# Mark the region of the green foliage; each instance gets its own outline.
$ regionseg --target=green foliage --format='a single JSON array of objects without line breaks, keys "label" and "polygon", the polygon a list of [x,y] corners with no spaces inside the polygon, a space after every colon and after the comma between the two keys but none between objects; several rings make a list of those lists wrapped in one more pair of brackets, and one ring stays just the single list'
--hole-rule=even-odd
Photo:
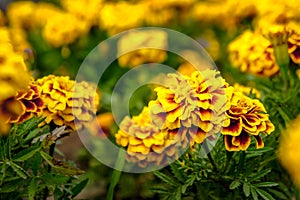
[{"label": "green foliage", "polygon": [[33,118],[19,125],[15,124],[12,128],[9,134],[0,138],[0,168],[1,172],[0,177],[0,196],[4,199],[20,199],[24,198],[33,199],[40,199],[45,198],[49,195],[53,195],[55,199],[71,199],[77,195],[84,188],[88,181],[85,176],[82,176],[83,171],[68,163],[55,159],[50,153],[55,144],[54,136],[50,131],[49,125],[41,127],[37,126],[44,120]]},{"label": "green foliage", "polygon": [[291,181],[286,178],[280,179],[280,175],[283,171],[275,158],[271,159],[275,153],[275,149],[271,147],[265,147],[261,149],[250,148],[244,152],[227,152],[224,147],[222,139],[220,139],[212,151],[205,158],[199,157],[200,146],[196,146],[194,150],[189,150],[186,154],[182,155],[180,159],[161,171],[154,172],[155,176],[162,182],[151,189],[165,199],[252,199],[290,199],[294,191]]}]

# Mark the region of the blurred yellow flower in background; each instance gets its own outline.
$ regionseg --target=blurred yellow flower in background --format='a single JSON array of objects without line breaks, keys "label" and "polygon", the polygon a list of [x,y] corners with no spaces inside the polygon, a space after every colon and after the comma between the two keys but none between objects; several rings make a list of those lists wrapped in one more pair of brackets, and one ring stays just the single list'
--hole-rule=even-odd
[{"label": "blurred yellow flower in background", "polygon": [[264,36],[259,33],[250,31],[251,30],[247,30],[244,32],[229,44],[228,49],[231,63],[234,67],[238,67],[243,72],[247,72],[255,75],[269,77],[274,75],[279,72],[279,68],[275,61],[274,50],[270,41],[267,40]]},{"label": "blurred yellow flower in background", "polygon": [[246,150],[250,146],[251,140],[251,136],[254,136],[256,143],[256,147],[259,148],[265,147],[263,141],[260,135],[262,133],[271,134],[275,128],[269,119],[269,115],[267,114],[265,109],[263,105],[260,101],[256,99],[252,99],[239,92],[232,90],[232,94],[227,101],[230,101],[231,107],[226,113],[227,118],[223,125],[222,133],[224,136],[226,150],[231,151],[235,151]]},{"label": "blurred yellow flower in background", "polygon": [[31,1],[18,1],[10,3],[7,9],[7,14],[8,20],[11,26],[14,27],[26,29],[29,29],[33,27],[34,25],[33,14],[35,11],[36,5],[37,4]]},{"label": "blurred yellow flower in background", "polygon": [[1,87],[0,94],[0,135],[8,132],[10,127],[8,123],[10,119],[19,116],[23,111],[22,107],[19,101],[14,98],[18,91],[26,88],[31,78],[31,76],[27,69],[22,56],[16,52],[14,50],[10,36],[10,33],[8,29],[3,27],[4,28],[0,28],[0,89]]},{"label": "blurred yellow flower in background", "polygon": [[300,153],[299,155],[300,147],[300,116],[299,116],[292,122],[291,122],[287,128],[281,135],[278,152],[279,159],[284,168],[287,170],[297,187],[300,188]]},{"label": "blurred yellow flower in background", "polygon": [[100,11],[99,16],[99,25],[101,29],[107,30],[109,35],[113,35],[129,29],[136,28],[142,25],[145,13],[146,8],[144,4],[138,4],[130,3],[126,1],[118,1],[120,2],[112,3],[105,3]]},{"label": "blurred yellow flower in background", "polygon": [[87,33],[89,30],[88,24],[84,21],[83,21],[71,14],[67,13],[62,13],[64,14],[59,14],[55,15],[52,17],[47,21],[43,30],[43,36],[45,40],[55,47],[59,47],[65,45],[71,44],[72,43],[81,36]]},{"label": "blurred yellow flower in background", "polygon": [[[139,30],[135,31],[132,31],[120,38],[118,42],[118,55],[122,55],[118,59],[119,64],[122,68],[127,66],[134,67],[146,63],[160,63],[166,60],[167,56],[166,48],[167,50],[167,33],[163,31],[159,30]],[[155,47],[155,49],[147,48],[143,48],[146,46]],[[136,51],[131,51],[129,50],[133,49]],[[125,53],[129,51],[130,51],[129,53]]]},{"label": "blurred yellow flower in background", "polygon": [[103,5],[103,0],[84,0],[86,1],[78,0],[62,0],[61,2],[64,9],[78,18],[79,19],[88,22],[89,25],[97,25],[99,18],[98,20],[100,10]]},{"label": "blurred yellow flower in background", "polygon": [[48,124],[52,122],[56,125],[59,126],[65,125],[70,128],[74,131],[81,128],[86,123],[90,123],[96,113],[98,107],[99,101],[99,96],[96,92],[98,91],[94,85],[85,82],[75,83],[75,81],[69,79],[69,77],[50,75],[39,79],[34,82],[42,88],[41,98],[44,103],[44,107],[41,116],[46,117],[44,124],[47,123]]},{"label": "blurred yellow flower in background", "polygon": [[6,22],[6,19],[4,15],[2,10],[0,10],[0,26],[4,26]]}]

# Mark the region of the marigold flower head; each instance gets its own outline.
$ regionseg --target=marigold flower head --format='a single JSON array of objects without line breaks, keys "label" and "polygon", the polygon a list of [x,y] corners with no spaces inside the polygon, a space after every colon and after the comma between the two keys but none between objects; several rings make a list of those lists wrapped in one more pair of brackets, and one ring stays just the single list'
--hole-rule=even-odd
[{"label": "marigold flower head", "polygon": [[54,16],[63,14],[65,11],[54,5],[55,4],[40,1],[39,2],[35,4],[35,7],[33,15],[31,19],[34,27],[44,27],[48,20],[51,19],[49,16]]},{"label": "marigold flower head", "polygon": [[278,156],[280,161],[283,166],[288,172],[296,185],[300,188],[300,174],[299,170],[300,166],[300,156],[298,152],[300,151],[300,145],[299,147],[300,139],[300,116],[298,116],[287,128],[281,135],[278,152]]},{"label": "marigold flower head", "polygon": [[35,3],[31,1],[19,1],[15,2],[11,2],[8,7],[7,10],[7,14],[10,25],[14,27],[22,28],[26,29],[34,27],[33,26],[33,19],[32,21],[33,14],[35,10],[36,3]]},{"label": "marigold flower head", "polygon": [[[118,58],[119,65],[123,67],[125,66],[129,66],[133,67],[144,63],[151,62],[157,63],[165,61],[167,54],[165,50],[163,50],[167,48],[167,35],[164,31],[156,30],[142,30],[138,31],[132,31],[125,35],[119,40],[118,45],[118,55],[123,55]],[[157,49],[144,48],[145,45],[150,46],[156,47]],[[131,49],[138,49],[128,53],[124,55],[123,54]]]},{"label": "marigold flower head", "polygon": [[294,63],[299,64],[300,64],[300,24],[298,23],[290,23],[289,26],[289,28],[293,30],[293,32],[289,38],[288,39],[288,51],[291,59]]},{"label": "marigold flower head", "polygon": [[98,93],[94,94],[96,90],[95,86],[85,82],[75,83],[75,81],[69,79],[69,77],[49,75],[35,81],[35,84],[39,85],[42,88],[41,97],[44,103],[44,107],[41,115],[46,118],[44,122],[48,124],[52,122],[56,125],[59,126],[65,125],[73,130],[79,129],[86,123],[92,120],[97,110],[99,99]]},{"label": "marigold flower head", "polygon": [[149,113],[149,108],[145,107],[141,113],[138,116],[134,116],[131,120],[128,116],[124,118],[120,125],[120,128],[118,132],[115,136],[116,138],[116,142],[120,145],[127,148],[127,160],[133,162],[137,163],[141,167],[145,167],[149,164],[157,164],[155,165],[167,164],[168,159],[172,159],[177,158],[177,153],[175,145],[178,140],[174,139],[174,135],[170,132],[166,130],[160,130],[157,126],[152,123]]},{"label": "marigold flower head", "polygon": [[230,55],[230,60],[235,67],[239,67],[242,72],[248,72],[260,76],[264,76],[269,77],[279,73],[279,68],[275,60],[274,54],[274,50],[271,43],[259,33],[247,30],[241,35],[229,44],[228,50]]},{"label": "marigold flower head", "polygon": [[75,16],[69,13],[63,13],[61,14],[57,14],[51,17],[46,23],[42,33],[45,40],[55,47],[60,47],[64,45],[68,45],[72,43],[81,36],[85,34],[89,29],[88,25],[86,22],[79,19]]},{"label": "marigold flower head", "polygon": [[229,110],[226,113],[227,118],[223,124],[222,134],[224,135],[225,146],[227,151],[235,151],[246,150],[249,146],[251,142],[251,136],[253,136],[256,142],[256,147],[261,149],[264,145],[263,141],[260,135],[262,133],[271,134],[275,128],[269,119],[268,115],[263,105],[260,101],[256,99],[252,99],[246,96],[241,93],[232,90],[232,94],[229,99],[231,106]]},{"label": "marigold flower head", "polygon": [[154,90],[157,92],[157,99],[149,102],[149,106],[152,120],[160,129],[167,129],[172,130],[182,128],[182,127],[194,129],[196,126],[199,130],[194,138],[190,141],[191,143],[195,142],[200,143],[207,137],[219,131],[221,121],[225,119],[222,116],[226,109],[226,90],[225,92],[226,85],[225,81],[220,77],[218,72],[214,70],[206,70],[201,73],[198,71],[193,72],[192,77],[185,76],[185,77],[175,74],[170,74],[166,81],[167,84],[163,87],[158,87]]},{"label": "marigold flower head", "polygon": [[15,98],[15,99],[21,103],[23,109],[21,114],[10,119],[10,123],[20,123],[29,119],[34,116],[38,116],[42,111],[44,107],[44,104],[41,98],[41,87],[31,82],[26,90],[22,90],[18,92]]},{"label": "marigold flower head", "polygon": [[110,35],[113,35],[123,31],[138,27],[142,24],[144,18],[145,12],[144,12],[146,8],[144,4],[136,4],[130,3],[126,1],[118,1],[120,2],[112,3],[105,3],[100,12],[99,19],[99,25],[102,29],[107,30]]},{"label": "marigold flower head", "polygon": [[71,13],[80,19],[85,21],[89,23],[88,24],[92,25],[96,25],[98,22],[98,18],[100,10],[103,5],[102,0],[88,0],[84,1],[80,0],[62,0],[61,2],[64,9]]}]

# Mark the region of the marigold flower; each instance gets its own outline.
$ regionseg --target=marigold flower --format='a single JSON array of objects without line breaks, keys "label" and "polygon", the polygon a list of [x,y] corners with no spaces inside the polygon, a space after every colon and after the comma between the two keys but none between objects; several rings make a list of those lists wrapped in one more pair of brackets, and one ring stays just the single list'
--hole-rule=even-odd
[{"label": "marigold flower", "polygon": [[288,127],[281,135],[278,152],[278,156],[280,161],[283,166],[288,172],[296,185],[300,188],[300,174],[299,170],[300,166],[300,156],[298,152],[300,151],[300,145],[299,147],[300,139],[300,116],[298,116]]},{"label": "marigold flower", "polygon": [[60,47],[64,45],[68,45],[72,43],[81,36],[85,34],[89,29],[87,22],[81,20],[69,13],[63,13],[61,14],[57,14],[51,17],[46,23],[42,33],[45,40],[55,47]]},{"label": "marigold flower", "polygon": [[11,118],[15,118],[21,115],[23,111],[23,108],[20,102],[13,97],[9,98],[4,100],[5,101],[0,101],[0,136],[8,133],[10,128],[10,124],[9,122]]},{"label": "marigold flower", "polygon": [[44,107],[44,104],[41,98],[41,87],[31,82],[29,85],[27,90],[23,90],[19,91],[15,98],[15,99],[21,103],[23,109],[21,114],[10,119],[10,123],[20,123],[29,119],[34,116],[35,116],[39,115]]},{"label": "marigold flower", "polygon": [[269,119],[268,115],[263,105],[260,101],[256,99],[252,99],[246,96],[239,92],[233,91],[231,96],[228,100],[230,101],[231,105],[230,109],[226,113],[227,118],[223,125],[222,133],[224,136],[226,150],[231,151],[235,151],[246,150],[249,146],[251,142],[251,136],[254,136],[256,143],[256,148],[263,148],[264,144],[260,134],[263,133],[269,134],[273,132],[275,128]]},{"label": "marigold flower", "polygon": [[247,30],[241,35],[229,44],[228,50],[230,55],[230,60],[234,67],[239,67],[242,72],[248,72],[254,74],[254,75],[270,77],[278,73],[279,72],[279,68],[275,60],[274,54],[274,50],[271,43],[265,38],[261,34]]},{"label": "marigold flower", "polygon": [[[167,48],[167,35],[164,31],[154,30],[152,31],[143,30],[139,31],[133,31],[125,35],[121,38],[118,43],[118,54],[121,55],[118,59],[120,67],[129,66],[133,67],[144,63],[151,62],[157,63],[165,61],[167,54],[165,50],[163,50]],[[153,46],[158,49],[145,49],[145,45],[149,46]],[[130,49],[138,49],[129,53],[122,55],[126,52]]]},{"label": "marigold flower", "polygon": [[31,1],[20,1],[18,2],[14,2],[10,3],[7,9],[7,14],[10,25],[14,27],[27,29],[33,27],[33,22],[32,17],[35,10],[36,3],[35,3]]},{"label": "marigold flower", "polygon": [[80,0],[63,0],[61,1],[63,8],[64,8],[70,13],[74,15],[80,19],[85,21],[88,22],[89,25],[96,25],[98,22],[98,18],[100,10],[103,5],[102,0],[88,0],[84,1]]},{"label": "marigold flower", "polygon": [[[189,142],[201,143],[207,137],[219,131],[221,121],[225,119],[222,116],[227,108],[226,103],[226,93],[225,89],[227,85],[224,80],[220,77],[218,72],[214,70],[206,70],[201,73],[197,71],[194,72],[191,77],[172,74],[168,75],[166,82],[167,84],[163,87],[158,87],[154,90],[157,92],[157,99],[149,102],[149,106],[152,120],[160,129],[167,129],[171,130],[178,129],[183,127],[188,128],[195,129],[195,127],[199,128],[195,138]],[[192,135],[194,135],[191,130]]]},{"label": "marigold flower", "polygon": [[51,20],[51,18],[48,17],[50,16],[54,16],[63,14],[65,11],[54,5],[55,4],[40,1],[39,2],[35,4],[35,7],[33,15],[31,19],[34,27],[44,27],[47,22],[49,19]]},{"label": "marigold flower", "polygon": [[291,59],[294,63],[299,64],[300,64],[300,25],[297,23],[290,23],[289,26],[289,28],[293,30],[293,34],[288,38],[288,51]]},{"label": "marigold flower", "polygon": [[134,4],[124,1],[119,1],[121,2],[113,3],[105,3],[100,12],[99,19],[99,26],[103,29],[107,30],[110,35],[113,35],[120,32],[130,29],[135,28],[141,25],[143,21],[145,13],[145,9],[148,9],[142,4]]},{"label": "marigold flower", "polygon": [[131,120],[128,116],[124,118],[120,125],[120,128],[118,132],[115,136],[116,138],[116,142],[120,145],[127,148],[127,160],[133,162],[137,163],[141,167],[145,167],[149,164],[166,164],[168,158],[177,158],[177,154],[175,145],[178,140],[174,140],[174,134],[172,138],[172,133],[166,130],[160,130],[157,126],[152,123],[149,113],[149,108],[145,106],[143,110],[138,116],[134,116]]},{"label": "marigold flower", "polygon": [[[41,97],[45,105],[41,114],[42,116],[46,118],[44,122],[48,124],[52,122],[58,126],[66,125],[73,130],[79,129],[86,123],[92,120],[97,110],[99,99],[98,94],[93,94],[96,90],[95,86],[89,84],[85,82],[76,83],[68,77],[50,75],[34,81],[38,85],[42,88]],[[74,125],[76,120],[76,126]]]}]

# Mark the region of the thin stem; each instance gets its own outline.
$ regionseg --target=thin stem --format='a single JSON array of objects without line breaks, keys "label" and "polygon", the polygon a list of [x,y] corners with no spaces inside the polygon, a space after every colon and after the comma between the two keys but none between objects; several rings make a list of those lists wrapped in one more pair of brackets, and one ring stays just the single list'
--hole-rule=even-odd
[{"label": "thin stem", "polygon": [[[54,143],[50,145],[49,154],[52,158],[53,157],[55,149],[55,147],[56,143],[54,141]],[[48,187],[45,187],[44,192],[44,198],[42,199],[46,200],[49,194],[49,190]],[[48,163],[48,167],[47,172],[50,173],[51,171],[51,167]]]},{"label": "thin stem", "polygon": [[113,172],[112,176],[111,181],[108,192],[106,199],[109,200],[113,200],[114,192],[116,186],[119,181],[122,172],[121,170],[123,169],[125,161],[126,156],[126,152],[122,149],[119,150],[119,151],[117,160],[115,166],[115,170]]},{"label": "thin stem", "polygon": [[219,172],[218,168],[217,167],[211,154],[211,151],[209,149],[206,141],[204,141],[202,145],[203,147],[203,148],[207,154],[207,156],[209,160],[213,167],[214,171]]}]

